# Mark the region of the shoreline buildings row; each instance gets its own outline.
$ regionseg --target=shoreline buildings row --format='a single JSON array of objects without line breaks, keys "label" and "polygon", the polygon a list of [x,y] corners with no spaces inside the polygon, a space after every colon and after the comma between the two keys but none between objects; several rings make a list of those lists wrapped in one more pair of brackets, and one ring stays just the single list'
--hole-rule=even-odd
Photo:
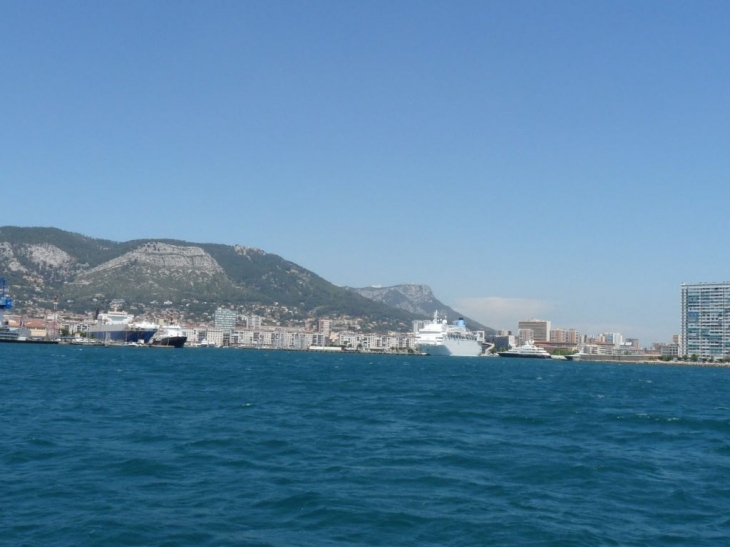
[{"label": "shoreline buildings row", "polygon": [[585,355],[624,356],[663,355],[661,348],[662,344],[656,344],[650,349],[642,349],[637,338],[626,338],[618,332],[589,335],[582,334],[575,329],[553,328],[551,321],[542,319],[533,318],[518,322],[517,334],[513,335],[510,331],[501,330],[497,332],[492,341],[498,349],[518,346],[530,342],[551,352],[564,352],[577,351]]},{"label": "shoreline buildings row", "polygon": [[[694,356],[703,360],[730,359],[730,282],[681,283],[681,304],[680,333],[668,344],[655,343],[651,349],[641,350],[638,339],[625,337],[620,333],[604,333],[597,335],[584,335],[574,329],[553,328],[551,321],[533,318],[519,322],[516,334],[503,329],[487,336],[481,331],[477,333],[481,342],[494,344],[495,349],[516,347],[530,340],[549,351],[576,350],[584,354],[607,355],[624,355],[645,353],[670,357]],[[254,315],[239,315],[232,309],[218,308],[214,315],[214,325],[181,325],[191,345],[202,344],[221,346],[265,347],[287,349],[304,349],[311,346],[337,346],[374,351],[394,349],[417,350],[416,335],[423,322],[414,320],[412,332],[405,333],[367,334],[350,330],[335,329],[333,320],[322,319],[306,328],[290,328],[264,325],[264,318]],[[86,335],[92,322],[82,317],[61,320],[55,312],[44,319],[24,319],[14,317],[17,326],[26,328],[29,336],[44,337],[57,337],[62,332],[71,335]],[[160,318],[157,323],[164,325]],[[6,314],[7,319],[14,318]]]},{"label": "shoreline buildings row", "polygon": [[[213,324],[182,324],[181,328],[189,346],[241,347],[302,350],[312,347],[339,347],[353,350],[411,352],[418,352],[417,335],[429,320],[413,320],[411,332],[365,333],[349,330],[347,326],[329,319],[320,319],[304,328],[265,325],[264,318],[253,314],[239,314],[233,309],[218,307],[213,315]],[[478,342],[484,345],[493,344],[495,350],[504,350],[516,347],[531,341],[551,352],[580,352],[584,354],[607,355],[641,354],[637,339],[626,339],[619,333],[606,333],[595,336],[582,335],[574,329],[552,328],[550,320],[530,319],[519,323],[516,337],[509,331],[500,331],[488,335],[483,331],[474,332]],[[43,320],[15,320],[27,329],[26,336],[36,338],[57,337],[63,334],[72,337],[89,337],[94,320],[87,317],[63,318],[54,313]],[[170,321],[159,317],[153,321],[161,327]]]}]

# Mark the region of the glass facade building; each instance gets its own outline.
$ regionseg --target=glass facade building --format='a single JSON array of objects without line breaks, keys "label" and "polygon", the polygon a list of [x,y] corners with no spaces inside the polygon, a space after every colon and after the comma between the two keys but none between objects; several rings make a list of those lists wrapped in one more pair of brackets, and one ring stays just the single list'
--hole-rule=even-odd
[{"label": "glass facade building", "polygon": [[219,308],[215,310],[214,319],[214,324],[216,328],[222,329],[225,331],[230,331],[234,330],[236,325],[237,313],[233,310],[223,308]]},{"label": "glass facade building", "polygon": [[681,284],[681,317],[680,354],[690,356],[695,355],[699,358],[711,358],[715,359],[730,358],[730,281],[720,283]]}]

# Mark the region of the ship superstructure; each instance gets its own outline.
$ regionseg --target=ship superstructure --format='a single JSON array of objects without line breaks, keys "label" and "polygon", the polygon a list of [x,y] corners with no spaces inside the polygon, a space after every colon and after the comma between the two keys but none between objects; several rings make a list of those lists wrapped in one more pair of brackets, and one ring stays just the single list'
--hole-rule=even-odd
[{"label": "ship superstructure", "polygon": [[532,340],[531,340],[522,345],[503,352],[498,352],[500,357],[534,358],[545,359],[551,359],[551,354],[547,352],[544,348],[536,346]]}]

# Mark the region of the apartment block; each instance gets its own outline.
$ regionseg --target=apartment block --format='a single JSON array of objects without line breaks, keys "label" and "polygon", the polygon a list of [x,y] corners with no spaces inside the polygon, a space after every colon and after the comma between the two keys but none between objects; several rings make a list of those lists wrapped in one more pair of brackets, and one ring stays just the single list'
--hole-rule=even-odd
[{"label": "apartment block", "polygon": [[230,309],[222,308],[217,308],[214,314],[214,323],[216,328],[231,331],[235,328],[237,315],[235,311]]},{"label": "apartment block", "polygon": [[329,319],[319,319],[318,322],[317,332],[322,333],[326,337],[330,336],[332,329],[332,321]]},{"label": "apartment block", "polygon": [[549,321],[537,319],[530,319],[525,321],[520,321],[518,324],[518,330],[524,330],[531,329],[533,332],[533,341],[543,341],[547,342],[550,341],[551,322]]},{"label": "apartment block", "polygon": [[730,282],[708,283],[681,284],[681,321],[680,344],[679,352],[683,355],[695,355],[701,359],[710,358],[716,359],[730,357]]}]

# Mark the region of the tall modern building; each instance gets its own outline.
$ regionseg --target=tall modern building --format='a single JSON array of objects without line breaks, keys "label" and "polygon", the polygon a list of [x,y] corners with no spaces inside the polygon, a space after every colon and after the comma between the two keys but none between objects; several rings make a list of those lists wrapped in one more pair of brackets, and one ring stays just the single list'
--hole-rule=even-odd
[{"label": "tall modern building", "polygon": [[318,322],[318,327],[317,332],[324,334],[325,337],[329,337],[331,333],[332,327],[332,321],[329,319],[319,319]]},{"label": "tall modern building", "polygon": [[231,331],[235,328],[236,324],[237,313],[233,310],[222,308],[217,308],[214,314],[214,323],[216,328],[219,328],[224,330]]},{"label": "tall modern building", "polygon": [[699,358],[712,358],[717,359],[730,356],[730,281],[720,283],[681,284],[681,315],[680,354],[690,356],[695,355]]},{"label": "tall modern building", "polygon": [[518,330],[525,330],[530,329],[533,331],[534,341],[542,341],[549,342],[550,340],[551,323],[552,322],[538,319],[531,319],[524,321],[519,321],[518,326]]}]

